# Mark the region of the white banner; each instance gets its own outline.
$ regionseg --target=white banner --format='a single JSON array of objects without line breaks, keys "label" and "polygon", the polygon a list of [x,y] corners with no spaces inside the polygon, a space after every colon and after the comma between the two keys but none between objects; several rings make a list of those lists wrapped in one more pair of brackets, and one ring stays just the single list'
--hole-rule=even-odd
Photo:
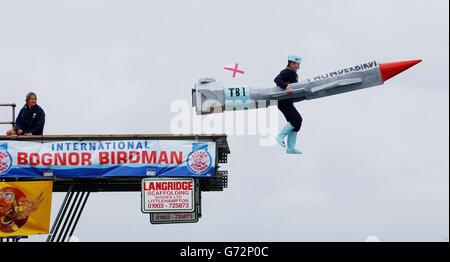
[{"label": "white banner", "polygon": [[160,178],[157,177],[153,178],[146,178],[142,180],[142,212],[147,213],[162,212],[193,212],[195,207],[195,188],[194,179],[190,178]]}]

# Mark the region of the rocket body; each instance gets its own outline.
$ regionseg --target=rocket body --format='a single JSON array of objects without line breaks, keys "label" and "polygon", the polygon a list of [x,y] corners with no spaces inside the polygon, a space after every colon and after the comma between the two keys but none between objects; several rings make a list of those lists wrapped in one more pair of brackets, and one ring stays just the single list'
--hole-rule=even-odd
[{"label": "rocket body", "polygon": [[306,100],[310,100],[353,91],[381,85],[387,80],[422,61],[420,60],[407,61],[381,64],[375,61],[365,63],[320,75],[303,81],[298,83],[290,84],[294,91],[288,94],[285,90],[279,87],[257,88],[241,85],[227,86],[219,87],[214,79],[203,79],[198,82],[192,92],[192,100],[197,114],[203,114],[218,113],[226,111],[245,110],[266,107],[277,104],[276,101],[289,99],[295,102]]}]

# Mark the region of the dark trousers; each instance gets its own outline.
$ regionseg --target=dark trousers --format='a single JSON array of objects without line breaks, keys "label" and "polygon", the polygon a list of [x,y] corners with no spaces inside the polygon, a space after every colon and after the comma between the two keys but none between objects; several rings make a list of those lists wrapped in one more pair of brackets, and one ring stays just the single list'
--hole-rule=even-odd
[{"label": "dark trousers", "polygon": [[294,127],[293,131],[297,132],[300,130],[302,123],[302,118],[300,114],[294,106],[293,102],[289,100],[285,100],[283,101],[279,101],[278,103],[278,107],[279,109],[283,114],[288,122]]}]

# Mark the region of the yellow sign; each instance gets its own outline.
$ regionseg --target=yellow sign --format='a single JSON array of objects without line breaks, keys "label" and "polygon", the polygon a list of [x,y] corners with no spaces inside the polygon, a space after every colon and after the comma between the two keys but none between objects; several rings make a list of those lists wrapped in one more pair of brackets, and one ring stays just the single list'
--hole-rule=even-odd
[{"label": "yellow sign", "polygon": [[0,237],[24,236],[36,234],[49,234],[50,217],[52,198],[52,181],[38,181],[36,182],[0,182]]}]

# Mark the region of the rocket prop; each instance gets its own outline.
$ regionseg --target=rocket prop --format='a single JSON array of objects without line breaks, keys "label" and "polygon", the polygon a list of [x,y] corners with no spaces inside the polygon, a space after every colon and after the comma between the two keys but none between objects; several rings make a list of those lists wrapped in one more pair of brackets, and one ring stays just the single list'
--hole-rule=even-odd
[{"label": "rocket prop", "polygon": [[296,102],[315,99],[381,85],[386,81],[417,64],[423,60],[406,61],[387,63],[379,63],[375,61],[370,62],[328,73],[290,85],[295,90],[291,93],[287,93],[284,89],[278,87],[260,88],[254,88],[243,85],[221,86],[212,78],[201,79],[196,83],[195,87],[192,91],[192,104],[196,109],[197,114],[202,114],[220,113],[226,111],[245,110],[257,108],[263,108],[277,104],[272,101],[277,101],[290,99]]}]

